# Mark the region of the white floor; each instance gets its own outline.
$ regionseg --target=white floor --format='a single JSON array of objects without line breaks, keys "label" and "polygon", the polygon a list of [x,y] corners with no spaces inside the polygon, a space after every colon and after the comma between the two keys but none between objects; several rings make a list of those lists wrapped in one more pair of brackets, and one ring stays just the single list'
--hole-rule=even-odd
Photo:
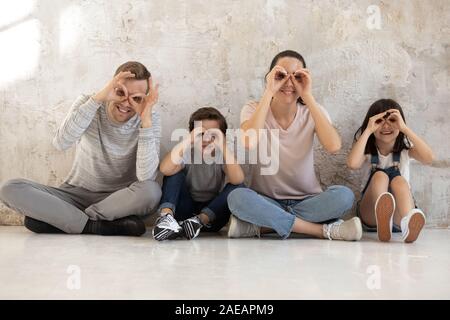
[{"label": "white floor", "polygon": [[217,236],[203,236],[193,241],[179,240],[160,243],[151,239],[150,231],[142,238],[120,237],[50,235],[35,235],[21,227],[0,227],[0,299],[356,299],[450,299],[450,230],[425,230],[417,242],[409,245],[396,241],[389,243],[379,243],[372,235],[368,235],[360,242],[347,242],[309,239],[229,239]]}]

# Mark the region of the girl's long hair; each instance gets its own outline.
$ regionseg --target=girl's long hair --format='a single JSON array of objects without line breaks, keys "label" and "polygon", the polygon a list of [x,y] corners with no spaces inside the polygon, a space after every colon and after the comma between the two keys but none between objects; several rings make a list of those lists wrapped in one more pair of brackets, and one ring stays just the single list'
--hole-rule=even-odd
[{"label": "girl's long hair", "polygon": [[[374,102],[370,107],[360,128],[355,132],[354,137],[354,142],[358,141],[357,140],[365,130],[371,117],[386,111],[390,109],[395,109],[399,110],[404,122],[406,123],[403,111],[400,105],[395,101],[391,99],[381,99]],[[405,135],[401,131],[396,139],[393,150],[393,152],[400,152],[405,149],[410,149],[411,145],[409,141]],[[377,154],[377,150],[375,138],[374,134],[371,134],[367,142],[365,149],[365,154]]]}]

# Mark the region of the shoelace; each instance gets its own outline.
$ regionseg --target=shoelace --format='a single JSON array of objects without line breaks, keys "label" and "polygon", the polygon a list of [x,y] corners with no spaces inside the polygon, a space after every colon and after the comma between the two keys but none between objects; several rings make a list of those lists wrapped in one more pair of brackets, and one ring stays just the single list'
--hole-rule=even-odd
[{"label": "shoelace", "polygon": [[262,237],[261,236],[260,234],[261,228],[255,225],[253,225],[253,227],[258,238]]},{"label": "shoelace", "polygon": [[[338,230],[340,229],[336,227],[340,226],[343,222],[343,220],[339,220],[335,222],[327,225],[326,230],[326,234],[329,240],[333,240],[333,238],[337,238],[336,235],[340,236],[339,235]],[[332,232],[333,231],[333,227],[337,228],[335,232]],[[333,233],[333,235],[331,234]]]},{"label": "shoelace", "polygon": [[193,221],[203,227],[204,225],[200,219],[196,216],[190,219],[189,220]]},{"label": "shoelace", "polygon": [[168,214],[164,216],[160,218],[159,217],[157,224],[164,228],[166,228],[171,229],[175,231],[179,229],[180,228],[178,224],[172,215]]}]

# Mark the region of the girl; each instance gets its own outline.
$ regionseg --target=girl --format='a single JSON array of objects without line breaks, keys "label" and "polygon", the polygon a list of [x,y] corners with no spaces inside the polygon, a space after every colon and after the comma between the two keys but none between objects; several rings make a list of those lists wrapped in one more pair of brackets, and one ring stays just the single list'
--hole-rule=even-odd
[{"label": "girl", "polygon": [[379,241],[390,241],[392,232],[401,232],[403,240],[408,243],[414,242],[417,238],[426,221],[424,213],[415,206],[409,183],[409,159],[413,158],[424,164],[431,164],[433,160],[433,153],[429,146],[406,125],[402,108],[398,103],[390,99],[381,99],[372,104],[367,113],[362,125],[354,135],[355,143],[348,157],[347,164],[352,169],[358,169],[364,166],[366,183],[362,193],[362,198],[358,204],[357,212],[361,219],[365,230],[370,231],[377,231]]},{"label": "girl", "polygon": [[237,189],[230,193],[228,201],[232,215],[228,235],[233,238],[258,236],[262,233],[275,231],[281,238],[286,239],[292,232],[305,234],[320,238],[343,240],[360,240],[362,233],[360,220],[356,217],[345,222],[339,219],[353,206],[354,194],[349,188],[342,186],[330,186],[324,192],[315,176],[313,154],[313,142],[316,135],[324,148],[330,153],[336,153],[341,147],[340,135],[332,125],[327,110],[317,103],[311,91],[312,81],[310,72],[306,67],[305,61],[299,53],[289,50],[276,55],[266,76],[266,88],[259,102],[252,102],[243,107],[241,114],[241,131],[249,136],[243,138],[244,146],[252,152],[257,145],[263,146],[257,134],[268,133],[268,149],[279,148],[279,157],[273,161],[279,161],[279,170],[274,174],[266,175],[262,174],[262,161],[258,158],[258,163],[252,167],[250,189],[244,188]]},{"label": "girl", "polygon": [[[214,108],[206,107],[198,110],[191,115],[189,122],[189,129],[191,134],[180,143],[174,147],[161,163],[160,170],[165,176],[163,181],[162,194],[159,210],[160,216],[153,231],[154,239],[159,240],[174,239],[180,237],[192,239],[198,236],[201,229],[207,231],[218,231],[228,223],[230,213],[227,203],[227,196],[233,190],[243,185],[244,175],[232,152],[226,146],[225,137],[227,126],[226,120],[220,112]],[[223,187],[225,179],[229,182]],[[206,155],[213,157],[207,160]]]}]

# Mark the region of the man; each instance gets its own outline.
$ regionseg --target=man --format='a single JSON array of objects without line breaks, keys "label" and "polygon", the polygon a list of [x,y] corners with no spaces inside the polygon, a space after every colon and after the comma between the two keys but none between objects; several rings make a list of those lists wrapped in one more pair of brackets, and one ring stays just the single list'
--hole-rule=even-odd
[{"label": "man", "polygon": [[152,110],[158,99],[158,85],[154,86],[150,72],[140,62],[127,62],[118,68],[113,79],[101,90],[93,96],[82,95],[77,99],[54,137],[53,144],[58,150],[66,150],[76,142],[76,154],[72,169],[64,183],[58,188],[43,185],[24,179],[14,179],[7,182],[0,188],[0,199],[8,206],[25,215],[25,226],[30,230],[37,233],[58,233],[141,236],[145,231],[145,226],[140,217],[150,214],[158,205],[161,195],[160,186],[155,182],[159,161],[160,135],[161,131],[160,116]]}]

